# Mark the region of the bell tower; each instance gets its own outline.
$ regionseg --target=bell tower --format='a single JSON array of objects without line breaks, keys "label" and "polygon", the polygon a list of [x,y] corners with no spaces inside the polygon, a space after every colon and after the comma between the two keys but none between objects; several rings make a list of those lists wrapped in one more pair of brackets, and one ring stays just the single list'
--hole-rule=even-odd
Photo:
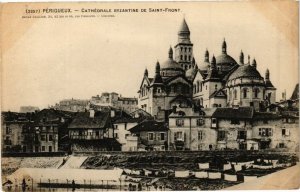
[{"label": "bell tower", "polygon": [[183,19],[183,21],[180,27],[178,34],[178,42],[176,46],[175,47],[175,61],[179,63],[184,70],[187,70],[191,68],[192,67],[193,55],[193,45],[190,40],[190,31],[185,19]]}]

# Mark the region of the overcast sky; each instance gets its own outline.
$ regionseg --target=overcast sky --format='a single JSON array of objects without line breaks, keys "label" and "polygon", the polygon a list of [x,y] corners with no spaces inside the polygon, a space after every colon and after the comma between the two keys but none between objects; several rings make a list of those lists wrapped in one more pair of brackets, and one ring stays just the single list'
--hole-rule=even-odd
[{"label": "overcast sky", "polygon": [[[60,7],[87,8],[144,8],[181,8],[179,13],[118,13],[112,18],[100,17],[94,18],[60,19],[21,19],[25,5],[14,9],[8,6],[4,12],[14,12],[3,18],[6,22],[3,32],[2,79],[2,110],[19,111],[20,106],[32,105],[42,108],[68,98],[88,99],[105,91],[119,93],[123,96],[136,97],[146,67],[149,71],[149,76],[153,76],[156,61],[164,62],[167,58],[169,46],[175,46],[177,42],[177,33],[184,16],[191,31],[191,40],[194,45],[194,57],[199,65],[204,59],[204,54],[206,47],[209,51],[211,56],[221,54],[221,47],[224,36],[227,42],[227,53],[238,61],[240,51],[243,50],[246,62],[248,54],[257,61],[257,67],[263,77],[265,76],[265,70],[269,67],[271,80],[277,89],[277,100],[281,99],[281,92],[286,90],[289,98],[298,80],[298,40],[294,35],[295,26],[298,31],[298,22],[294,24],[290,17],[271,6],[268,13],[262,12],[262,6],[258,6],[251,3],[185,3],[121,4],[81,4],[57,5],[51,4],[48,8]],[[29,8],[34,6],[29,4]]]}]

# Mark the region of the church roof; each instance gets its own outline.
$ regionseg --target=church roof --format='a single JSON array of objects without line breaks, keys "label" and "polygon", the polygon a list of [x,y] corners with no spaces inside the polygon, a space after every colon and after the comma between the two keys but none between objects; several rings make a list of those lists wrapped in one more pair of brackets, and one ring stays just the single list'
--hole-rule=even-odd
[{"label": "church roof", "polygon": [[183,19],[183,21],[181,25],[179,30],[179,34],[182,33],[190,33],[190,31],[185,19]]},{"label": "church roof", "polygon": [[248,64],[243,64],[245,65],[241,65],[230,75],[228,80],[231,80],[244,77],[248,77],[249,79],[249,77],[262,79],[261,75],[260,74],[255,67],[252,66]]},{"label": "church roof", "polygon": [[229,55],[225,53],[222,53],[222,54],[216,57],[216,64],[218,65],[227,64],[231,64],[232,66],[238,63]]}]

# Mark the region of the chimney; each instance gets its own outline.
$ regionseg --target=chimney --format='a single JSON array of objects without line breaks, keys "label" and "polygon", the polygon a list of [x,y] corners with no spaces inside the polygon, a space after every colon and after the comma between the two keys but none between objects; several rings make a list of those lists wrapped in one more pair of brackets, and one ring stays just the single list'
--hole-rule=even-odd
[{"label": "chimney", "polygon": [[93,109],[90,109],[89,112],[89,116],[90,118],[94,118],[95,112]]}]

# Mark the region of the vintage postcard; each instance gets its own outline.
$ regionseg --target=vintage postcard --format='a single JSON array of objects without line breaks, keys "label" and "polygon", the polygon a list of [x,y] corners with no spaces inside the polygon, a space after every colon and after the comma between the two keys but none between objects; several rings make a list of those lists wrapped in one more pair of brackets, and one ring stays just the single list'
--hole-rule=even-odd
[{"label": "vintage postcard", "polygon": [[1,190],[9,191],[154,191],[298,189],[300,184],[299,141],[299,88],[298,79],[299,45],[298,2],[289,0],[259,1],[135,2],[5,3],[1,4],[1,162]]}]

